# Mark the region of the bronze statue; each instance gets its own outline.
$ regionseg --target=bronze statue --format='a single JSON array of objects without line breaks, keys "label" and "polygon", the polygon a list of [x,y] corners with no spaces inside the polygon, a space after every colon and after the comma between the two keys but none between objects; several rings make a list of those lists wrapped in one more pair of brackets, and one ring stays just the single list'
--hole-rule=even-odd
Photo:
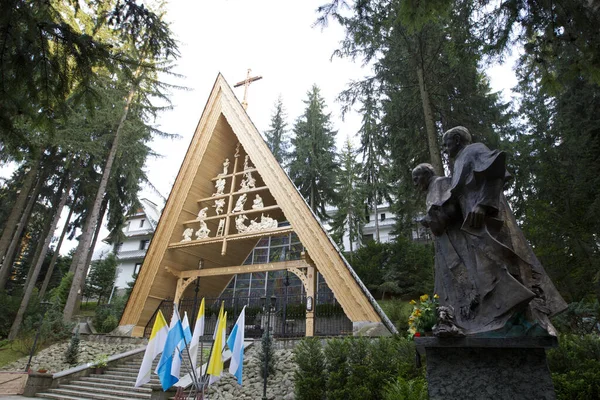
[{"label": "bronze statue", "polygon": [[566,304],[550,280],[541,264],[534,254],[517,224],[503,193],[505,183],[511,178],[505,167],[506,153],[496,150],[490,150],[481,143],[471,143],[471,135],[465,127],[456,127],[446,132],[443,138],[446,151],[450,157],[452,174],[451,178],[435,176],[433,169],[429,164],[421,164],[413,170],[413,182],[427,193],[427,211],[422,223],[431,229],[436,239],[435,290],[440,297],[440,305],[454,307],[456,325],[468,335],[480,334],[506,336],[557,335],[548,318],[566,309]]}]

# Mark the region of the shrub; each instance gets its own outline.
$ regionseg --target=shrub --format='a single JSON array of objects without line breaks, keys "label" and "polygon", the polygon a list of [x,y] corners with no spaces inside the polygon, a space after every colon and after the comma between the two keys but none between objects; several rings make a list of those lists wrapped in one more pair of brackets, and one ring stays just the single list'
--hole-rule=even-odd
[{"label": "shrub", "polygon": [[406,380],[400,377],[396,380],[391,382],[386,386],[383,398],[385,400],[424,400],[428,399],[427,386],[427,381],[423,377]]},{"label": "shrub", "polygon": [[75,365],[78,363],[79,347],[80,340],[78,328],[71,338],[69,346],[65,354],[65,362],[71,365]]},{"label": "shrub", "polygon": [[264,366],[268,359],[268,365],[267,376],[272,374],[275,372],[275,368],[274,363],[275,363],[274,354],[274,349],[272,336],[266,330],[262,337],[261,341],[261,345],[258,350],[258,356],[260,361],[261,369],[261,375],[264,379],[265,375],[265,371]]},{"label": "shrub", "polygon": [[350,348],[348,358],[348,387],[353,389],[349,390],[348,397],[349,400],[364,400],[370,398],[370,394],[368,384],[365,379],[369,372],[370,357],[369,353],[370,343],[369,339],[362,337],[356,338],[346,338]]},{"label": "shrub", "polygon": [[298,343],[294,351],[294,360],[297,365],[297,369],[294,374],[295,378],[295,392],[297,400],[321,400],[325,399],[326,390],[325,387],[327,378],[323,353],[321,342],[315,338],[306,338]]},{"label": "shrub", "polygon": [[559,347],[548,351],[548,362],[557,395],[557,400],[578,400],[600,398],[600,338],[595,335],[580,336],[568,334],[560,336]]},{"label": "shrub", "polygon": [[346,400],[349,396],[349,391],[351,388],[347,383],[349,375],[348,355],[349,341],[335,338],[328,341],[325,346],[324,353],[326,362],[327,376],[326,387],[328,400]]},{"label": "shrub", "polygon": [[406,339],[387,337],[382,337],[370,342],[370,366],[368,375],[365,378],[368,383],[369,391],[373,399],[379,399],[383,396],[383,391],[388,382],[392,380],[398,376],[398,340],[404,340]]},{"label": "shrub", "polygon": [[600,321],[600,305],[597,298],[591,301],[584,299],[582,301],[570,303],[567,309],[562,313],[553,319],[553,323],[559,332],[564,333],[572,333],[582,335],[593,333],[599,333],[598,328],[598,324]]},{"label": "shrub", "polygon": [[111,314],[106,317],[102,324],[102,332],[107,333],[111,332],[112,331],[117,327],[119,322],[116,316],[115,316]]},{"label": "shrub", "polygon": [[[34,340],[34,335],[26,334],[22,334],[11,342],[11,349],[24,355],[28,355],[32,348]],[[38,349],[39,351],[40,346],[38,342],[36,353]]]},{"label": "shrub", "polygon": [[382,301],[379,303],[382,309],[401,334],[406,337],[408,328],[408,320],[413,308],[413,306],[407,302],[396,299],[392,300]]},{"label": "shrub", "polygon": [[61,309],[63,309],[66,303],[72,283],[74,275],[73,272],[69,272],[63,276],[59,285],[50,292],[50,301]]}]

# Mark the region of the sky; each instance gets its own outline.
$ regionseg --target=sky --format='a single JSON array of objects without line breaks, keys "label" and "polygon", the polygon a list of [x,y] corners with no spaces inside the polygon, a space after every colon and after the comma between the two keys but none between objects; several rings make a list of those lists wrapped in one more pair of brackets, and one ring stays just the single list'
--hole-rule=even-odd
[{"label": "sky", "polygon": [[[359,64],[331,57],[343,36],[343,30],[334,23],[324,30],[312,27],[317,16],[315,10],[324,0],[284,1],[250,1],[223,0],[207,2],[172,1],[167,9],[167,17],[180,44],[181,57],[175,70],[185,78],[173,82],[185,85],[190,91],[174,91],[171,98],[175,109],[162,115],[158,122],[161,129],[182,136],[178,141],[158,140],[151,146],[165,157],[147,162],[147,172],[151,182],[164,196],[168,195],[218,73],[220,72],[231,86],[245,78],[249,68],[254,76],[262,76],[262,80],[251,83],[248,93],[248,114],[261,133],[268,129],[276,100],[280,95],[287,113],[287,125],[291,128],[296,118],[302,114],[307,91],[315,84],[319,87],[331,114],[334,126],[338,131],[338,143],[343,142],[348,135],[355,135],[361,120],[356,113],[341,121],[340,108],[335,99],[349,81],[366,75]],[[244,91],[242,87],[233,90],[241,101]]]},{"label": "sky", "polygon": [[[342,120],[337,96],[351,80],[357,80],[370,73],[369,68],[363,68],[360,62],[331,57],[345,35],[343,30],[335,21],[323,29],[313,26],[317,16],[316,9],[327,0],[305,0],[301,1],[281,0],[235,0],[191,1],[173,0],[167,7],[166,17],[180,45],[180,56],[175,71],[184,77],[173,82],[187,87],[189,91],[174,91],[171,97],[174,109],[161,115],[157,123],[162,130],[182,136],[179,140],[157,139],[151,146],[163,158],[147,160],[146,171],[150,181],[164,197],[168,196],[217,75],[220,71],[231,86],[245,78],[248,69],[252,69],[252,76],[259,75],[263,79],[251,84],[248,93],[248,114],[261,134],[268,129],[276,100],[280,95],[287,113],[288,128],[292,127],[295,120],[304,110],[308,91],[314,83],[320,88],[337,134],[338,148],[349,137],[354,138],[362,120],[357,113],[351,113]],[[493,91],[513,87],[517,83],[510,68],[505,65],[489,68]],[[143,196],[160,203],[162,198],[151,190],[144,190]],[[243,87],[234,90],[239,99],[243,99]]]},{"label": "sky", "polygon": [[[147,187],[139,194],[162,207],[174,182],[217,75],[220,72],[231,86],[245,78],[248,69],[252,69],[252,76],[259,75],[262,79],[251,84],[248,93],[248,114],[261,134],[268,129],[276,100],[280,95],[287,113],[288,129],[292,127],[295,120],[304,110],[308,91],[315,83],[320,89],[337,135],[338,148],[349,137],[354,138],[360,126],[360,115],[351,112],[343,121],[336,98],[350,81],[360,79],[371,72],[358,62],[331,57],[345,35],[343,29],[333,22],[323,29],[313,26],[317,16],[316,9],[327,0],[222,0],[200,1],[171,0],[167,5],[166,18],[179,44],[180,56],[173,71],[183,76],[179,79],[167,78],[170,83],[185,86],[188,90],[174,90],[171,96],[173,109],[162,113],[155,122],[158,128],[169,133],[179,135],[179,139],[157,139],[149,145],[162,157],[148,159],[145,170],[149,180],[161,195]],[[508,61],[508,65],[487,68],[493,90],[505,90],[505,96],[511,96],[509,89],[517,83]],[[73,239],[60,250],[62,254],[76,246],[77,242]],[[243,88],[233,89],[239,99],[243,98]],[[99,254],[105,247],[99,242],[95,253]],[[100,237],[106,237],[108,231],[104,230]]]}]

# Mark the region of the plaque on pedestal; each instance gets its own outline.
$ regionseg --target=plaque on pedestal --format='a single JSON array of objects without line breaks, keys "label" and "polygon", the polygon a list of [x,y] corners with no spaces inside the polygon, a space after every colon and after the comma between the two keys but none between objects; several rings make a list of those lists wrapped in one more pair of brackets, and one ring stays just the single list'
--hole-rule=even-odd
[{"label": "plaque on pedestal", "polygon": [[555,393],[545,354],[546,349],[558,346],[556,337],[488,338],[471,337],[453,338],[424,337],[414,339],[420,355],[426,355],[428,390],[430,400],[450,400],[454,399],[469,400],[503,399],[510,400],[556,400]]}]

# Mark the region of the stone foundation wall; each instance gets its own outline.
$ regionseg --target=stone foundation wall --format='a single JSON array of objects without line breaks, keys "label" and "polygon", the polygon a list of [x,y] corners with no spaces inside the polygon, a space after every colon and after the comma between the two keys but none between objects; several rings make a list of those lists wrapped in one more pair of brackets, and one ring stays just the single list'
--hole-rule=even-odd
[{"label": "stone foundation wall", "polygon": [[[263,379],[260,372],[264,367],[258,358],[257,352],[260,345],[258,343],[247,351],[244,357],[243,378],[243,386],[238,385],[235,377],[228,373],[225,373],[218,382],[209,387],[208,396],[211,400],[254,400],[262,398],[263,390]],[[292,347],[275,350],[275,373],[268,378],[267,385],[267,399],[272,400],[294,400],[294,373],[297,367],[293,361]],[[289,345],[298,341],[284,341]],[[275,341],[278,345],[282,345],[281,341]]]}]

